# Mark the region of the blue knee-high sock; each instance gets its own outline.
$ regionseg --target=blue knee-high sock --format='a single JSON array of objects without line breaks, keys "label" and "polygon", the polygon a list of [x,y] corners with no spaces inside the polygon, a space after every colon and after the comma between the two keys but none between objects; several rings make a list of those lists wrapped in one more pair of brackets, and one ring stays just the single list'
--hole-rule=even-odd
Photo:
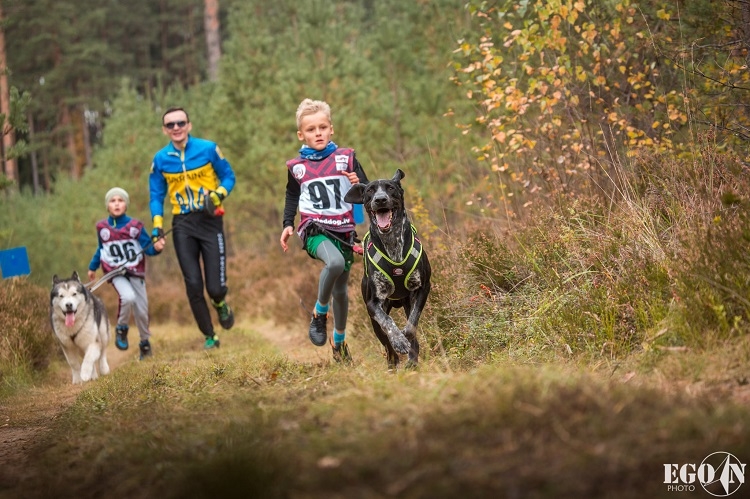
[{"label": "blue knee-high sock", "polygon": [[327,314],[329,309],[329,305],[328,304],[324,305],[322,305],[317,301],[316,300],[315,311],[316,315],[323,315]]},{"label": "blue knee-high sock", "polygon": [[338,331],[334,329],[333,336],[334,346],[338,346],[342,344],[344,341],[346,336],[346,332],[345,330],[341,332]]}]

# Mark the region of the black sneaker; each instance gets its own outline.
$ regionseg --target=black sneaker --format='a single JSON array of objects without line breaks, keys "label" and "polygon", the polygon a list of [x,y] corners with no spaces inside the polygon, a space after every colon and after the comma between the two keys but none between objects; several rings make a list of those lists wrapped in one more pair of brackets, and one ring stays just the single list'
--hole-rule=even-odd
[{"label": "black sneaker", "polygon": [[335,362],[340,363],[344,363],[348,364],[352,363],[352,359],[346,340],[339,345],[337,346],[332,346],[333,354],[333,358]]},{"label": "black sneaker", "polygon": [[325,345],[327,338],[326,324],[327,320],[327,314],[318,315],[314,313],[311,320],[309,330],[309,337],[312,343],[317,346],[321,346]]},{"label": "black sneaker", "polygon": [[150,357],[152,356],[152,352],[151,347],[149,340],[143,340],[139,342],[140,355],[140,359],[138,360],[142,360],[145,358]]},{"label": "black sneaker", "polygon": [[233,313],[231,309],[224,299],[219,303],[211,302],[217,311],[219,319],[220,325],[226,330],[231,329],[234,323],[234,317]]},{"label": "black sneaker", "polygon": [[129,328],[127,325],[116,325],[116,335],[115,344],[118,349],[123,351],[128,349],[129,347],[127,336]]}]

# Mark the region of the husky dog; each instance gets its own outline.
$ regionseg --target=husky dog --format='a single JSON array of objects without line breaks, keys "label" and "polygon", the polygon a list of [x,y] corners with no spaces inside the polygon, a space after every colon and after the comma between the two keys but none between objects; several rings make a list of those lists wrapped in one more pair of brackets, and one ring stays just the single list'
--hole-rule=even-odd
[{"label": "husky dog", "polygon": [[62,347],[63,352],[72,371],[72,383],[77,384],[97,378],[99,374],[105,375],[111,372],[107,361],[106,350],[110,336],[110,327],[106,310],[101,300],[85,287],[79,279],[78,273],[74,271],[70,278],[61,279],[54,275],[50,303],[50,316],[52,328]]}]

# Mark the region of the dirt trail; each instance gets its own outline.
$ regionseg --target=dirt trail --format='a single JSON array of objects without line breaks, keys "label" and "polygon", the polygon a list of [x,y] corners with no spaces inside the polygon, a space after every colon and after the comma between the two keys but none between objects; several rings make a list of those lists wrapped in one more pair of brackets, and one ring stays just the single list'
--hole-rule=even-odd
[{"label": "dirt trail", "polygon": [[[46,383],[20,393],[0,403],[0,498],[4,498],[10,492],[22,481],[32,478],[36,471],[33,465],[31,453],[50,428],[52,422],[64,411],[73,404],[84,385],[72,385],[70,370],[63,361]],[[252,329],[274,344],[292,360],[307,363],[315,363],[328,359],[330,355],[329,350],[324,348],[311,348],[306,336],[298,331],[289,328],[277,327],[270,323],[255,324]],[[127,362],[137,362],[137,348],[123,352],[116,349],[112,342],[107,349],[108,361],[111,369],[115,370]]]},{"label": "dirt trail", "polygon": [[[0,403],[0,498],[4,489],[11,489],[23,479],[33,476],[34,470],[29,461],[31,451],[49,428],[51,423],[67,408],[73,403],[82,389],[82,385],[72,385],[70,370],[65,364],[51,376],[48,382],[18,394]],[[116,369],[124,363],[134,361],[133,352],[121,352],[111,345],[107,352],[110,369]]]}]

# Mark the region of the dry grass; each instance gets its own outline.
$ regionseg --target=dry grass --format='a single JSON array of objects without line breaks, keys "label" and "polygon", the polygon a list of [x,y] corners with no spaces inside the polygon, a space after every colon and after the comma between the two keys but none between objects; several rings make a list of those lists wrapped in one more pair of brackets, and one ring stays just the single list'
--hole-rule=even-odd
[{"label": "dry grass", "polygon": [[[723,380],[719,369],[707,367],[716,359],[702,357],[704,368],[688,368],[699,358],[664,360],[665,373],[629,372],[622,366],[603,366],[591,372],[571,365],[537,365],[489,364],[467,371],[448,371],[438,359],[423,363],[421,370],[386,374],[380,352],[363,341],[351,340],[357,362],[351,368],[330,364],[327,353],[308,344],[303,330],[265,327],[262,331],[243,321],[222,337],[226,342],[220,351],[202,352],[198,333],[172,323],[155,328],[155,359],[137,363],[132,354],[109,376],[83,387],[75,403],[51,422],[48,435],[32,449],[36,477],[11,491],[25,497],[98,497],[105,494],[117,497],[548,497],[665,497],[663,463],[699,461],[718,449],[743,457],[750,455],[749,409],[715,388]],[[723,352],[737,368],[747,365],[749,347]],[[299,348],[292,358],[277,346],[295,343]],[[688,369],[702,381],[691,379]]]}]

